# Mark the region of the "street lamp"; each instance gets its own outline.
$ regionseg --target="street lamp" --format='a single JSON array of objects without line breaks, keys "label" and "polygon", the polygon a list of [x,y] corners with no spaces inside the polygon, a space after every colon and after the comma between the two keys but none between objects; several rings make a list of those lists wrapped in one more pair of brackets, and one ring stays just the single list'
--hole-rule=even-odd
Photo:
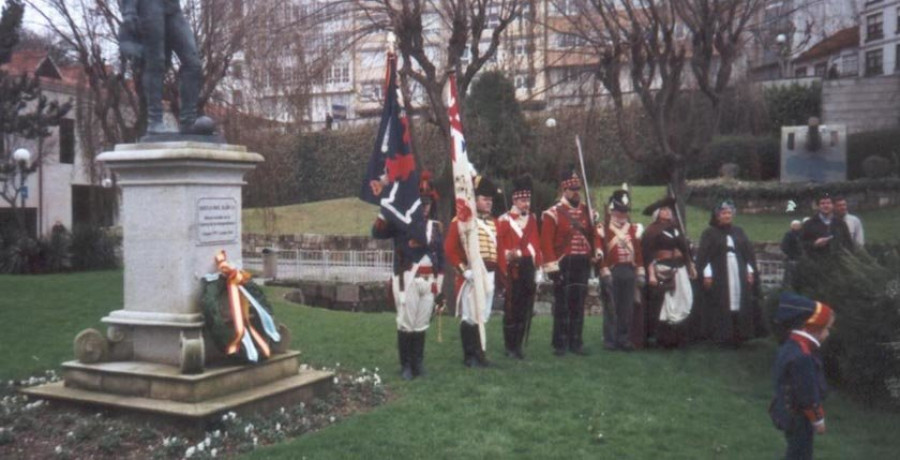
[{"label": "street lamp", "polygon": [[788,71],[788,63],[790,55],[790,45],[788,42],[788,35],[781,33],[776,36],[776,43],[778,47],[778,56],[782,78],[789,78]]},{"label": "street lamp", "polygon": [[18,169],[20,177],[20,185],[19,190],[21,194],[21,208],[24,209],[27,196],[27,189],[25,185],[28,173],[28,169],[31,162],[32,156],[31,152],[24,148],[20,148],[15,150],[12,157]]}]

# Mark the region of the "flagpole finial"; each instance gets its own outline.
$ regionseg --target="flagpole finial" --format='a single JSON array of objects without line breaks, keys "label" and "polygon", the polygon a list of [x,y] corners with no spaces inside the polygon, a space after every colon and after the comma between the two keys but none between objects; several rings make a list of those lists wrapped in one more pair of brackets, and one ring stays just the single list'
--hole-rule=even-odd
[{"label": "flagpole finial", "polygon": [[395,50],[397,39],[396,35],[393,31],[389,31],[387,35],[387,39],[388,47],[390,52],[394,54]]}]

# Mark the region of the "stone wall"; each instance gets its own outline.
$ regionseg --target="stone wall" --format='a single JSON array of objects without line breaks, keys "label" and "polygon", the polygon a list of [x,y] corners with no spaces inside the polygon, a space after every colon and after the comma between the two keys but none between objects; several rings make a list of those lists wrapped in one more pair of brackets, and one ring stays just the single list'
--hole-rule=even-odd
[{"label": "stone wall", "polygon": [[900,120],[900,75],[895,74],[876,77],[850,78],[831,80],[824,80],[822,96],[822,123],[827,124],[845,124],[849,134],[880,129],[895,128]]}]

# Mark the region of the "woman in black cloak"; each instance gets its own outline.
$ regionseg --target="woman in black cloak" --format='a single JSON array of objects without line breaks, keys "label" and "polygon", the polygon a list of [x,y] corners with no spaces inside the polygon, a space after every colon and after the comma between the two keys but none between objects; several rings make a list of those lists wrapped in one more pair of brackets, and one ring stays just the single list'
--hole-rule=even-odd
[{"label": "woman in black cloak", "polygon": [[758,301],[759,293],[756,260],[752,245],[742,229],[732,224],[735,208],[731,200],[726,200],[713,209],[709,226],[702,234],[695,263],[702,276],[702,291],[699,304],[692,311],[693,336],[695,340],[712,340],[719,343],[738,345],[744,341],[766,335],[766,328]]}]

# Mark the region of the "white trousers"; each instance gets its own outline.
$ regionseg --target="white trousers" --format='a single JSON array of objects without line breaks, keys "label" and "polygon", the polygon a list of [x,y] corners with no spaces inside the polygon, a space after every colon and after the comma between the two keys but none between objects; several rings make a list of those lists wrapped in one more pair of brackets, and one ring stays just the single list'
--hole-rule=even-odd
[{"label": "white trousers", "polygon": [[404,290],[400,291],[400,276],[392,276],[392,283],[393,293],[397,309],[396,321],[398,330],[406,332],[421,332],[428,329],[434,306],[434,295],[432,291],[432,286],[436,278],[432,275],[416,276],[411,269],[402,273]]},{"label": "white trousers", "polygon": [[[461,317],[462,321],[472,324],[477,324],[474,315],[474,300],[475,290],[472,282],[464,282],[459,293],[459,302],[461,306]],[[495,272],[488,272],[486,275],[485,297],[484,309],[481,313],[481,317],[486,325],[491,314],[494,295],[495,277]]]}]

